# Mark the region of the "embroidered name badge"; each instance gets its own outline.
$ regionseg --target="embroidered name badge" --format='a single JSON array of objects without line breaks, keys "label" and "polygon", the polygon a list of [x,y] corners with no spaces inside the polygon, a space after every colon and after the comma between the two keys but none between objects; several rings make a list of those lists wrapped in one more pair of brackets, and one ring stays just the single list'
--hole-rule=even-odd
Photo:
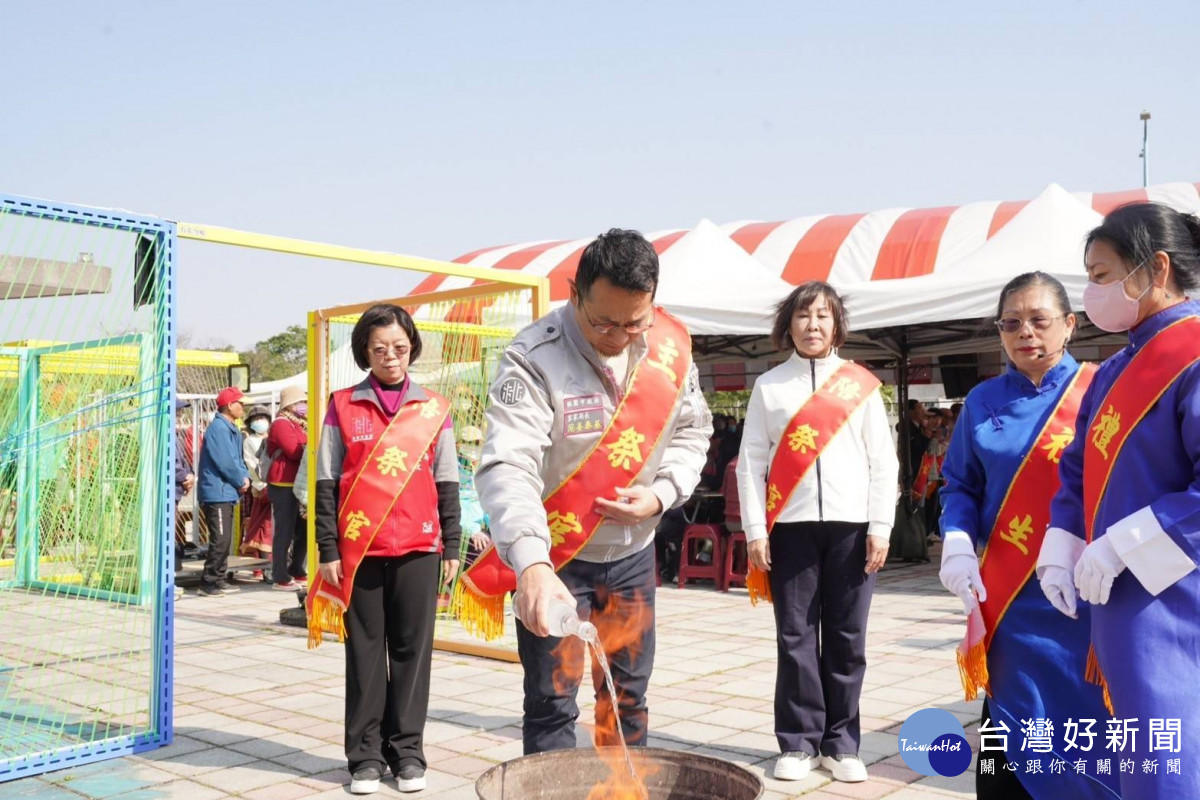
[{"label": "embroidered name badge", "polygon": [[367,418],[356,418],[353,422],[351,441],[356,443],[373,439],[373,423],[371,419]]},{"label": "embroidered name badge", "polygon": [[602,431],[604,427],[604,414],[603,397],[600,393],[585,396],[565,397],[563,403],[563,417],[564,435],[569,436],[587,434]]},{"label": "embroidered name badge", "polygon": [[519,403],[524,399],[526,392],[525,384],[520,380],[516,378],[509,378],[502,383],[497,392],[497,398],[503,404],[509,406],[514,406]]}]

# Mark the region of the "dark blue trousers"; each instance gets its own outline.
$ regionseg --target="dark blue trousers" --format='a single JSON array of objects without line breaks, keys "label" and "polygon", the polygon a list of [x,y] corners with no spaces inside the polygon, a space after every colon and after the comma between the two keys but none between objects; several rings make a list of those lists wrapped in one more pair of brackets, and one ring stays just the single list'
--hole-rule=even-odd
[{"label": "dark blue trousers", "polygon": [[876,575],[865,575],[867,523],[834,522],[777,523],[770,536],[771,569],[769,577],[777,626],[778,663],[775,696],[775,731],[781,752],[806,752],[812,755],[858,754],[860,741],[859,704],[866,665],[866,626]]},{"label": "dark blue trousers", "polygon": [[[647,690],[655,653],[654,607],[655,595],[655,552],[652,544],[636,554],[607,564],[572,560],[557,573],[576,599],[579,615],[596,623],[608,654],[619,703],[622,732],[628,744],[645,746],[648,729]],[[575,698],[583,678],[584,646],[578,638],[537,637],[516,620],[519,655],[525,672],[523,731],[524,754],[528,754],[576,747],[575,724],[580,712]],[[598,664],[592,663],[592,677],[596,692],[596,717],[598,745],[617,745],[611,700]],[[633,641],[620,641],[609,632],[639,630]]]}]

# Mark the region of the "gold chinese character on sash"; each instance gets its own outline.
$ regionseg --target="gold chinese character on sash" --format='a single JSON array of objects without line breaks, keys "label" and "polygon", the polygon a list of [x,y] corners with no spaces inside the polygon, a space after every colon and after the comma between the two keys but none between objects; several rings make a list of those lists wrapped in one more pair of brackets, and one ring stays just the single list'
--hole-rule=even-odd
[{"label": "gold chinese character on sash", "polygon": [[766,501],[766,508],[768,512],[774,511],[778,501],[782,499],[782,495],[775,484],[771,483],[768,488],[768,493]]},{"label": "gold chinese character on sash", "polygon": [[551,537],[552,546],[556,547],[564,543],[567,534],[577,534],[582,532],[582,525],[573,511],[563,514],[556,510],[547,515],[548,526]]},{"label": "gold chinese character on sash", "polygon": [[382,455],[376,458],[377,466],[378,470],[384,475],[390,477],[396,477],[399,471],[409,471],[404,461],[407,457],[407,453],[394,446],[386,448]]},{"label": "gold chinese character on sash", "polygon": [[1121,418],[1119,413],[1116,413],[1114,407],[1110,404],[1107,409],[1093,429],[1093,444],[1107,461],[1109,457],[1107,449],[1112,440],[1116,436],[1120,429]]},{"label": "gold chinese character on sash", "polygon": [[1061,452],[1072,443],[1075,435],[1073,428],[1065,426],[1059,433],[1052,434],[1048,443],[1042,446],[1042,449],[1047,451],[1047,459],[1055,464],[1060,463]]},{"label": "gold chinese character on sash", "polygon": [[665,337],[657,347],[655,360],[647,359],[647,365],[660,371],[667,375],[673,383],[677,381],[677,377],[672,367],[673,362],[679,357],[679,350],[671,337]]},{"label": "gold chinese character on sash", "polygon": [[806,423],[788,435],[788,443],[792,451],[799,451],[803,454],[807,453],[809,449],[815,449],[815,443],[818,436],[819,432]]},{"label": "gold chinese character on sash", "polygon": [[828,388],[828,392],[836,396],[843,401],[849,401],[857,399],[862,391],[862,386],[856,381],[846,376],[842,376]]},{"label": "gold chinese character on sash", "polygon": [[1028,555],[1029,552],[1025,542],[1033,532],[1031,515],[1027,514],[1022,518],[1016,515],[1009,523],[1008,530],[1000,533],[1001,539],[1017,547],[1023,555]]},{"label": "gold chinese character on sash", "polygon": [[617,441],[606,446],[609,451],[608,459],[612,467],[619,467],[626,470],[630,470],[632,460],[642,464],[643,458],[640,452],[640,444],[645,441],[645,436],[632,427],[623,430]]},{"label": "gold chinese character on sash", "polygon": [[361,534],[361,529],[370,525],[372,521],[360,510],[356,510],[349,513],[346,518],[345,523],[344,537],[351,541],[356,541]]},{"label": "gold chinese character on sash", "polygon": [[422,404],[420,416],[425,419],[432,419],[436,417],[440,410],[440,404],[436,398],[431,398]]}]

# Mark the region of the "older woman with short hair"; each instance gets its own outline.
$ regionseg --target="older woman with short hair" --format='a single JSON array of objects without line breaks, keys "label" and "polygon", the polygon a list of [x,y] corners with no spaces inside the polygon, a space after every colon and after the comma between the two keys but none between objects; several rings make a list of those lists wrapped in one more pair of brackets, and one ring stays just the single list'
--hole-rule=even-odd
[{"label": "older woman with short hair", "polygon": [[800,780],[807,776],[817,756],[837,781],[865,781],[868,773],[860,758],[859,702],[866,665],[866,624],[876,575],[886,557],[897,495],[898,464],[877,380],[869,371],[836,355],[849,330],[843,300],[829,284],[814,281],[800,285],[777,308],[773,336],[778,347],[792,351],[789,359],[756,380],[745,418],[737,471],[742,523],[747,536],[751,570],[747,584],[753,600],[763,596],[773,599],[777,627],[778,667],[775,694],[775,731],[782,754],[772,773],[777,780]]},{"label": "older woman with short hair", "polygon": [[350,792],[363,795],[377,790],[385,764],[395,776],[400,792],[420,791],[426,787],[423,733],[428,707],[437,588],[449,582],[457,572],[460,536],[457,460],[448,400],[414,383],[408,369],[421,353],[421,339],[409,314],[399,306],[380,304],[365,311],[350,336],[355,363],[371,372],[359,385],[332,393],[320,437],[316,458],[315,527],[321,567],[308,598],[309,646],[319,645],[323,632],[333,632],[346,642],[346,754],[352,778]]}]

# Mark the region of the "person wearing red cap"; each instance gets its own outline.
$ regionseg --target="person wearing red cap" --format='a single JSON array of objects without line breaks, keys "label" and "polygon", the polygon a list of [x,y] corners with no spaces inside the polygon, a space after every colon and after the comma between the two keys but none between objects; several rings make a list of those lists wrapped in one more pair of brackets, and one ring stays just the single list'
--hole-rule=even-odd
[{"label": "person wearing red cap", "polygon": [[197,468],[197,497],[209,531],[209,540],[199,595],[211,596],[238,590],[225,581],[232,541],[234,505],[250,486],[250,480],[242,452],[242,438],[235,422],[244,415],[243,392],[235,387],[228,387],[219,392],[216,399],[218,413],[206,431]]}]

